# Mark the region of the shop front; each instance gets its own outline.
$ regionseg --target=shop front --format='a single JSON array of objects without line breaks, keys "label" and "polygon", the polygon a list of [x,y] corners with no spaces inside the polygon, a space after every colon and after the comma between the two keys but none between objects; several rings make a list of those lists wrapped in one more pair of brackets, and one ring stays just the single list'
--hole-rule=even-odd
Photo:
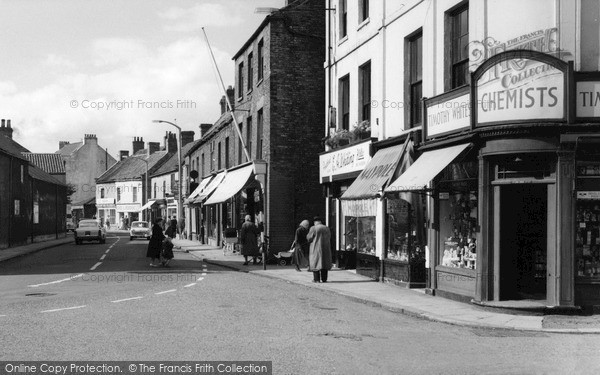
[{"label": "shop front", "polygon": [[205,244],[204,227],[204,219],[202,215],[202,206],[201,202],[196,203],[195,200],[206,188],[210,182],[215,177],[212,175],[202,179],[198,185],[184,201],[184,207],[186,207],[188,215],[186,218],[189,218],[189,225],[188,238],[192,240],[199,241]]},{"label": "shop front", "polygon": [[[416,221],[410,224],[411,204],[403,197],[383,197],[383,191],[390,181],[403,172],[412,161],[412,139],[407,134],[403,139],[399,138],[393,143],[379,149],[359,175],[341,197],[342,213],[344,217],[345,237],[347,249],[356,252],[356,268],[358,273],[376,280],[387,281],[410,286],[412,281],[414,286],[415,278],[411,279],[411,263],[409,254],[415,249],[416,243],[414,233],[408,226],[416,227]],[[417,272],[412,273],[418,279]]]},{"label": "shop front", "polygon": [[[341,198],[346,192],[371,159],[372,141],[368,140],[360,143],[333,150],[319,155],[320,171],[320,181],[324,188],[326,199],[326,225],[331,229],[332,247],[335,261],[338,267],[348,269],[356,268],[357,247],[361,246],[366,250],[371,243],[370,249],[375,249],[375,214],[368,211],[370,206],[366,204],[363,211],[360,207],[362,203],[346,203],[347,207],[344,209]],[[354,214],[362,210],[359,216],[345,215],[350,210],[354,210]]]},{"label": "shop front", "polygon": [[[598,76],[574,75],[572,65],[547,55],[529,51],[511,51],[498,54],[483,63],[472,75],[471,85],[425,101],[424,141],[416,148],[420,156],[412,166],[386,189],[386,193],[416,192],[426,197],[428,290],[433,294],[494,307],[514,307],[526,309],[569,309],[578,306],[600,305],[600,235],[600,153],[599,124],[600,106],[585,100],[594,95],[600,96],[600,80]],[[592,114],[588,113],[592,104],[597,105]]]},{"label": "shop front", "polygon": [[217,224],[219,220],[215,206],[206,206],[204,203],[217,188],[222,181],[225,175],[225,171],[221,171],[214,176],[206,185],[204,189],[192,200],[190,202],[201,207],[200,210],[201,224],[201,229],[203,236],[201,242],[215,246],[219,246],[221,239],[221,237]]},{"label": "shop front", "polygon": [[255,167],[254,163],[247,163],[233,168],[226,171],[224,177],[211,196],[206,201],[204,205],[214,218],[215,225],[214,229],[222,239],[225,233],[234,233],[240,229],[244,221],[245,215],[250,215],[257,226],[261,229],[263,228],[264,214],[264,210],[263,193],[261,185],[255,177]]}]

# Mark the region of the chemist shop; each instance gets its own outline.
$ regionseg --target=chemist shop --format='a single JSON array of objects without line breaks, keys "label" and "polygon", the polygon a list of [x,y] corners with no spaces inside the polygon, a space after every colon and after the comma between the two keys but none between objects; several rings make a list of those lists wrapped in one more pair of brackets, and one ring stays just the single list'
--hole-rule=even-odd
[{"label": "chemist shop", "polygon": [[494,56],[484,62],[472,73],[471,84],[426,100],[423,142],[417,148],[419,157],[402,175],[385,189],[386,193],[418,192],[427,196],[427,246],[428,292],[437,295],[495,307],[517,306],[525,308],[567,308],[600,305],[600,98],[600,74],[573,73],[573,65],[546,54],[530,51],[509,51]]}]

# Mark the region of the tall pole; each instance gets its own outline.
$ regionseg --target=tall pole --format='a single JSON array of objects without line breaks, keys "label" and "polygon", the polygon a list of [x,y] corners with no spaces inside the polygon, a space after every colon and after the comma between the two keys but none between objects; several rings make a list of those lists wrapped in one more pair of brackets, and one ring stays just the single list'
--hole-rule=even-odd
[{"label": "tall pole", "polygon": [[[266,185],[267,180],[266,175],[266,164],[263,160],[258,162],[252,160],[243,139],[243,137],[234,114],[233,109],[226,91],[225,86],[209,42],[203,26],[202,29],[207,45],[225,97],[237,135],[244,151],[247,161],[253,161],[255,174],[261,186],[263,194],[263,228],[261,232],[261,242],[265,245],[265,235],[266,227],[264,222],[267,216]],[[268,255],[268,247],[263,245],[263,270],[266,270],[266,263]],[[243,90],[243,88],[239,86],[238,90]]]},{"label": "tall pole", "polygon": [[[240,141],[246,157],[246,161],[251,161],[250,155],[248,151],[246,146],[236,118],[235,117],[232,106],[229,99],[222,77],[219,70],[207,36],[203,26],[202,29],[209,51],[219,78],[220,83],[223,90],[227,105],[228,105],[229,111],[235,126],[234,127]],[[242,90],[241,86],[238,90]]]},{"label": "tall pole", "polygon": [[182,209],[183,205],[182,188],[183,181],[182,180],[182,171],[181,166],[182,168],[181,161],[182,157],[181,142],[181,128],[174,123],[168,121],[160,120],[153,120],[154,123],[165,123],[173,126],[177,128],[178,138],[177,136],[178,144],[178,177],[179,179],[177,207],[179,221],[183,219],[183,214]]}]

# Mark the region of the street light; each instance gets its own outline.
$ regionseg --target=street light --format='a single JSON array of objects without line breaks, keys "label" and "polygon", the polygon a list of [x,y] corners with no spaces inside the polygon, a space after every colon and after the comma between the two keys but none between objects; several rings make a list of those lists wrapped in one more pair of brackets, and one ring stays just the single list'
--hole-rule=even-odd
[{"label": "street light", "polygon": [[177,128],[178,135],[177,140],[178,138],[178,166],[179,186],[179,190],[177,203],[178,219],[183,221],[183,200],[182,193],[183,191],[182,186],[183,182],[182,175],[181,163],[182,155],[181,129],[181,128],[174,123],[168,121],[160,120],[153,120],[152,123],[165,123],[173,126]]}]

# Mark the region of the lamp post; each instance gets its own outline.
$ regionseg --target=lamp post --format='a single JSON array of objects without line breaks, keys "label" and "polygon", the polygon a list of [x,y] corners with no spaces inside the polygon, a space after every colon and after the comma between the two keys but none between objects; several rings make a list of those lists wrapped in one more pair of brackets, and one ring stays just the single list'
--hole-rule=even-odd
[{"label": "lamp post", "polygon": [[165,123],[173,126],[177,128],[177,132],[178,134],[177,138],[178,144],[178,167],[179,189],[177,203],[178,219],[183,221],[183,200],[182,193],[183,191],[182,186],[183,182],[182,175],[182,167],[181,163],[182,155],[181,128],[174,123],[168,121],[160,120],[153,120],[152,123]]}]

